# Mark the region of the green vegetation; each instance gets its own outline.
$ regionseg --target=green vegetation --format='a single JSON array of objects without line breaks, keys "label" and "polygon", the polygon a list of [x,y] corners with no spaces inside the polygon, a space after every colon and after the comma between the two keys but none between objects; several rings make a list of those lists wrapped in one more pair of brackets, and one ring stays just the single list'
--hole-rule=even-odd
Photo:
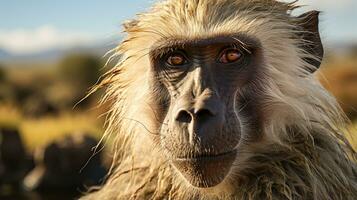
[{"label": "green vegetation", "polygon": [[0,83],[3,83],[5,80],[5,75],[6,77],[5,73],[5,70],[4,70],[2,65],[0,65]]},{"label": "green vegetation", "polygon": [[91,87],[98,79],[101,75],[101,68],[103,65],[100,59],[94,56],[83,54],[67,55],[57,63],[17,63],[4,67],[0,67],[0,127],[15,127],[19,129],[23,137],[28,148],[32,150],[37,146],[45,145],[46,143],[68,134],[74,134],[78,132],[86,132],[99,138],[103,131],[103,120],[98,118],[102,112],[97,109],[93,109],[96,105],[98,98],[94,95],[82,102],[74,109],[74,105],[80,101],[86,94],[87,89]]},{"label": "green vegetation", "polygon": [[[31,64],[26,63],[24,67],[22,63],[17,63],[17,66],[13,66],[6,68],[8,76],[8,80],[5,85],[1,83],[0,100],[13,104],[26,116],[31,117],[40,117],[47,114],[55,114],[64,111],[71,111],[76,104],[85,96],[87,91],[98,79],[101,75],[101,68],[103,65],[100,59],[94,56],[83,54],[67,55],[58,63],[48,63],[47,66],[42,64],[41,67],[35,67]],[[94,95],[81,102],[76,108],[86,109],[96,101],[96,96]]]},{"label": "green vegetation", "polygon": [[90,55],[82,54],[74,54],[66,56],[62,59],[56,69],[56,74],[57,82],[50,87],[47,92],[48,99],[54,104],[58,106],[61,109],[66,109],[71,108],[80,101],[79,107],[87,106],[90,102],[92,97],[81,101],[90,87],[94,85],[97,81],[101,75],[101,69],[103,64],[99,58]]},{"label": "green vegetation", "polygon": [[97,81],[100,76],[100,71],[102,64],[98,58],[89,55],[79,54],[73,54],[66,57],[61,61],[59,65],[58,72],[59,77],[62,81],[72,85],[76,85],[77,89],[86,89],[91,86]]},{"label": "green vegetation", "polygon": [[7,79],[7,74],[3,66],[0,63],[0,102],[4,100],[9,96],[10,90],[9,85],[6,83]]},{"label": "green vegetation", "polygon": [[[0,127],[9,126],[19,128],[26,145],[31,150],[38,146],[44,145],[49,142],[68,134],[74,134],[81,131],[86,132],[99,138],[103,132],[104,119],[97,117],[105,111],[98,109],[93,109],[98,101],[98,95],[93,95],[74,109],[73,106],[85,96],[87,89],[93,85],[102,74],[101,68],[103,65],[100,59],[91,55],[78,54],[65,56],[59,63],[16,63],[6,68],[0,67]],[[347,60],[329,59],[329,62],[323,66],[320,72],[322,84],[336,96],[342,107],[351,119],[355,121],[352,127],[350,137],[353,145],[357,150],[357,72],[356,59]]]}]

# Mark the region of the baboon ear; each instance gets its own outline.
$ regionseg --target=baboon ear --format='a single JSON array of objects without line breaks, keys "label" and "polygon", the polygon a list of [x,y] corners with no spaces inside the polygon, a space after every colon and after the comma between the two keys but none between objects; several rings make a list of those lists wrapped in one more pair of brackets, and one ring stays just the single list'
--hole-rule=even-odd
[{"label": "baboon ear", "polygon": [[319,11],[310,11],[298,16],[298,23],[301,28],[302,28],[302,32],[298,34],[302,40],[304,40],[303,44],[304,44],[303,48],[304,48],[306,52],[314,56],[316,58],[304,58],[306,62],[310,63],[315,68],[310,68],[307,70],[311,73],[313,73],[320,67],[322,58],[323,58],[324,51],[319,32]]}]

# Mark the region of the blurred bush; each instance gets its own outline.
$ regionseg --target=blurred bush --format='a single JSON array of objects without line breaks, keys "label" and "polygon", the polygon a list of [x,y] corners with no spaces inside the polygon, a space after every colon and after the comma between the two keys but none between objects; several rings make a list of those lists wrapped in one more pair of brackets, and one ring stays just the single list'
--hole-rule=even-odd
[{"label": "blurred bush", "polygon": [[37,96],[33,95],[29,97],[25,102],[22,109],[25,116],[33,118],[38,118],[42,116],[49,115],[57,115],[59,112],[58,107],[56,106],[51,102],[42,96]]},{"label": "blurred bush", "polygon": [[3,94],[3,101],[10,104],[14,105],[20,109],[25,116],[30,117],[38,117],[55,113],[54,110],[55,105],[46,98],[47,90],[48,87],[53,84],[53,78],[46,73],[39,73],[29,72],[22,74],[15,71],[16,77],[9,76],[7,81],[3,85],[4,89],[1,93]]},{"label": "blurred bush", "polygon": [[92,95],[81,102],[89,88],[94,85],[102,74],[101,69],[103,65],[100,58],[89,54],[68,54],[61,59],[58,63],[53,63],[45,67],[26,67],[22,68],[10,67],[2,69],[0,65],[0,101],[13,104],[21,110],[26,117],[40,117],[46,115],[53,115],[63,111],[72,110],[75,105],[80,102],[76,108],[87,108],[97,102],[97,95]]},{"label": "blurred bush", "polygon": [[3,83],[5,80],[5,72],[4,68],[0,63],[0,83]]},{"label": "blurred bush", "polygon": [[[58,82],[48,89],[48,93],[49,99],[57,105],[59,105],[61,108],[66,107],[72,107],[82,99],[85,95],[89,88],[95,84],[101,75],[101,69],[103,65],[100,58],[87,54],[70,54],[61,60],[58,66]],[[86,99],[78,105],[81,107],[87,105],[90,99]]]},{"label": "blurred bush", "polygon": [[81,54],[72,54],[63,58],[59,65],[58,74],[61,80],[72,86],[74,86],[80,90],[86,90],[96,82],[101,75],[100,70],[102,66],[100,59],[91,55]]},{"label": "blurred bush", "polygon": [[5,100],[6,98],[9,94],[10,89],[6,83],[5,84],[6,80],[6,74],[3,66],[0,63],[0,102]]}]

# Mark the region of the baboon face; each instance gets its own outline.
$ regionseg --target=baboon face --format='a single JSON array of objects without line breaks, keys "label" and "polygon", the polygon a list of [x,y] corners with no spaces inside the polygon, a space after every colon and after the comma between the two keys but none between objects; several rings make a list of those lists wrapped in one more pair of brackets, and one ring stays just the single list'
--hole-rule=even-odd
[{"label": "baboon face", "polygon": [[237,153],[237,146],[241,137],[240,122],[235,112],[237,91],[254,78],[259,62],[259,43],[256,38],[237,34],[189,40],[178,38],[173,38],[162,41],[153,47],[151,51],[152,71],[156,81],[164,87],[171,98],[165,108],[166,112],[161,129],[161,146],[165,149],[173,164],[192,185],[199,187],[210,187],[216,185],[222,181],[229,171]]},{"label": "baboon face", "polygon": [[[284,45],[284,40],[275,39],[268,47],[264,36],[275,33],[269,33],[270,27],[280,27],[278,19],[288,23],[297,23],[292,26],[287,25],[282,30],[288,32],[295,41],[307,41],[296,47],[313,56],[321,59],[323,51],[318,31],[318,12],[313,11],[297,17],[283,15],[287,17],[292,17],[291,21],[282,19],[280,14],[273,20],[267,22],[272,23],[276,21],[278,25],[270,24],[261,30],[265,33],[251,34],[249,29],[218,33],[214,32],[195,37],[171,34],[155,41],[149,48],[149,54],[151,63],[148,83],[154,96],[155,119],[160,122],[159,129],[160,137],[159,141],[160,147],[176,169],[190,184],[196,187],[203,188],[216,186],[224,180],[229,173],[242,150],[242,146],[246,147],[262,138],[266,138],[262,130],[266,116],[262,108],[269,103],[263,101],[270,98],[264,95],[269,76],[269,57],[279,63],[280,58],[278,53],[266,55],[266,53]],[[300,76],[308,75],[313,72],[319,67],[320,63],[315,57],[302,57],[298,58],[309,64]],[[138,24],[134,22],[126,27],[134,32],[139,32]],[[205,27],[203,20],[195,22],[197,27]],[[159,19],[175,19],[174,16],[166,16]],[[189,23],[182,22],[182,27]],[[290,63],[286,63],[287,68]]]}]

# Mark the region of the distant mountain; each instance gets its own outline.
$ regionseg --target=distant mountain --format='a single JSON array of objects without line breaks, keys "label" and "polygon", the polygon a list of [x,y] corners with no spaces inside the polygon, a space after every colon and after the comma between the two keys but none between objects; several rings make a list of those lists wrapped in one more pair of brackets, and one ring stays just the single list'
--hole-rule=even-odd
[{"label": "distant mountain", "polygon": [[10,56],[10,54],[6,51],[2,49],[0,49],[0,60],[2,60]]},{"label": "distant mountain", "polygon": [[[16,62],[51,61],[56,61],[64,56],[64,55],[74,53],[87,53],[99,56],[103,56],[107,52],[115,47],[117,45],[112,41],[119,41],[118,38],[104,41],[98,41],[91,44],[77,46],[69,48],[56,48],[37,53],[23,54],[19,55],[10,53],[3,49],[0,49],[0,63],[5,62],[9,63]],[[355,42],[349,42],[351,43],[344,42],[325,44],[325,52],[332,52],[339,55],[345,55],[351,52],[357,52],[357,41]]]},{"label": "distant mountain", "polygon": [[17,62],[30,61],[28,62],[37,61],[55,61],[63,57],[64,55],[74,53],[87,53],[102,56],[111,49],[112,49],[116,46],[112,42],[104,41],[100,41],[95,43],[86,45],[82,45],[68,48],[55,48],[40,52],[25,54],[12,54],[6,51],[7,50],[0,49],[0,62]]}]

